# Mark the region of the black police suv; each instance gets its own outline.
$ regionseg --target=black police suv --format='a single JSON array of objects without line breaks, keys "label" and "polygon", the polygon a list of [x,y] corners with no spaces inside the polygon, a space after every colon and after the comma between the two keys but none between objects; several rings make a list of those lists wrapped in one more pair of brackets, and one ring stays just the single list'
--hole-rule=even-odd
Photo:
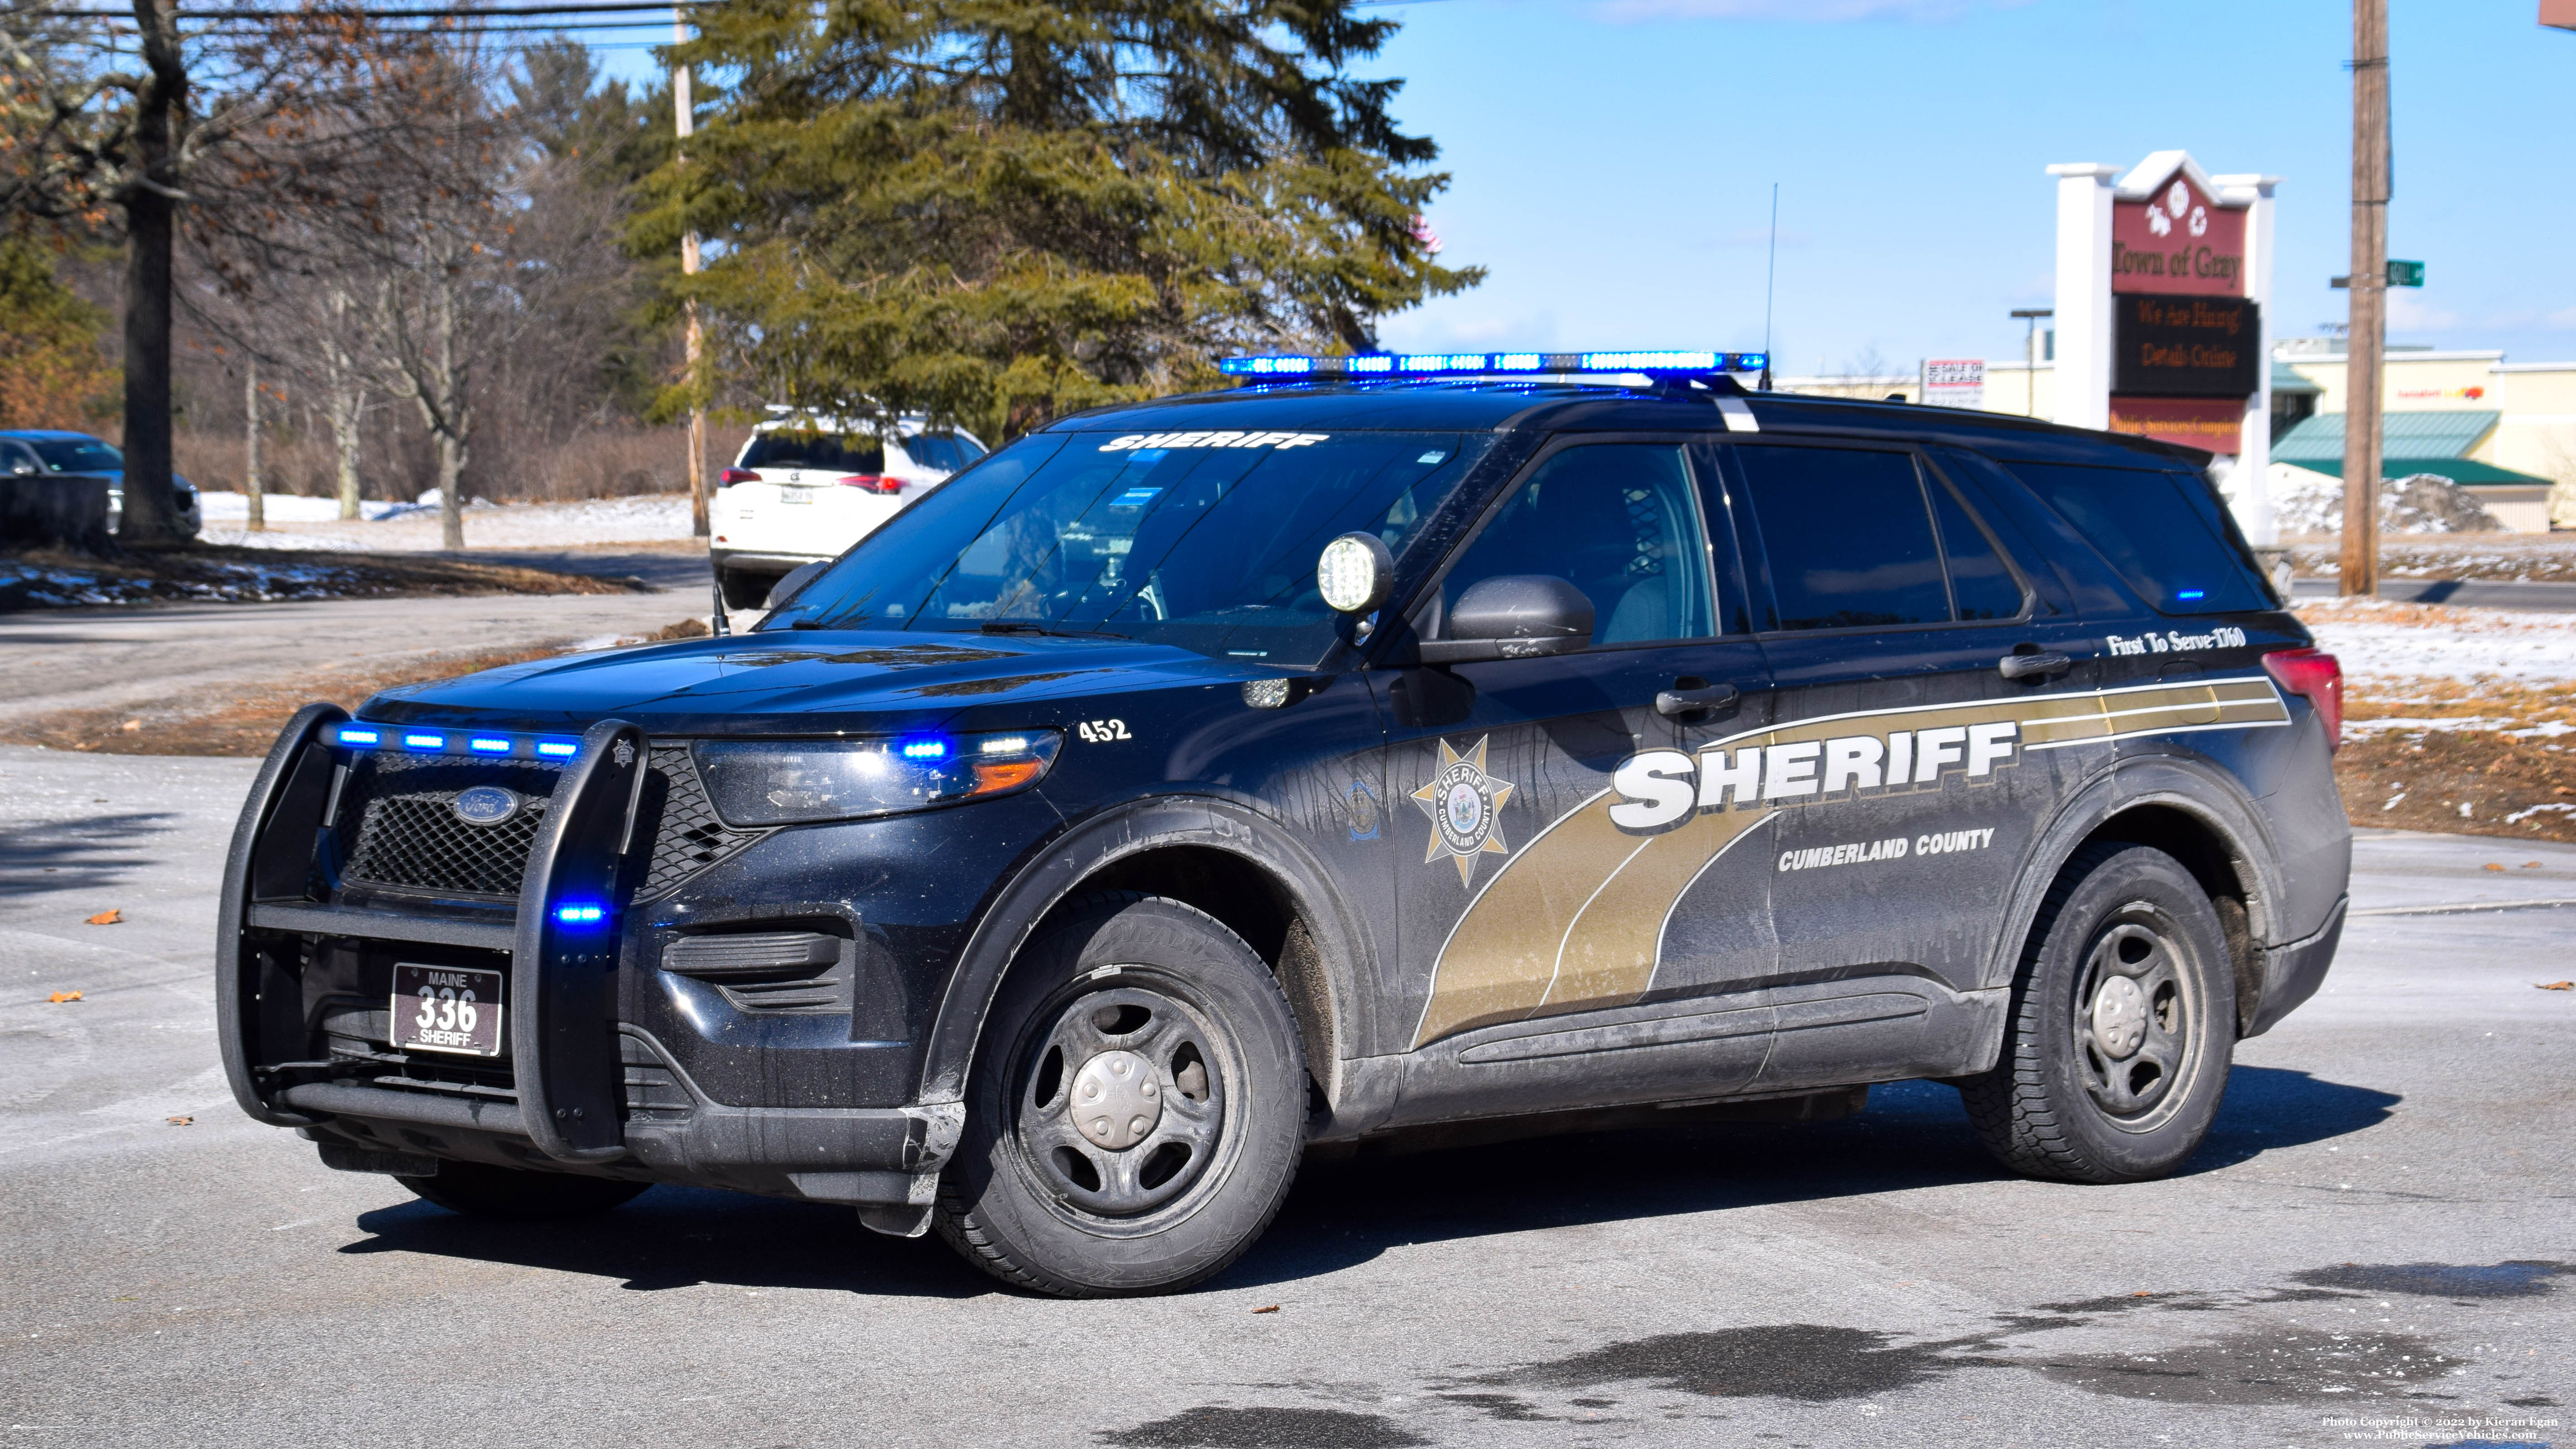
[{"label": "black police suv", "polygon": [[660,1181],[852,1204],[876,1231],[941,1234],[1007,1282],[1068,1296],[1170,1291],[1217,1273],[1264,1231],[1308,1149],[1353,1152],[1403,1132],[1473,1137],[1729,1113],[1801,1117],[1855,1110],[1870,1083],[1927,1077],[1956,1085],[1996,1157],[2032,1176],[2104,1184],[2171,1173],[2208,1130],[2239,1038],[2261,1033],[2319,988],[2344,915],[2350,836],[2330,773],[2341,675],[2272,592],[2189,450],[1996,415],[1744,391],[1722,367],[1601,382],[1494,374],[1527,357],[1286,363],[1237,390],[1096,411],[988,456],[780,594],[752,632],[538,661],[298,713],[267,759],[232,841],[219,938],[221,1045],[240,1105],[315,1142],[327,1167],[381,1173],[458,1212],[525,1218],[605,1209]]}]

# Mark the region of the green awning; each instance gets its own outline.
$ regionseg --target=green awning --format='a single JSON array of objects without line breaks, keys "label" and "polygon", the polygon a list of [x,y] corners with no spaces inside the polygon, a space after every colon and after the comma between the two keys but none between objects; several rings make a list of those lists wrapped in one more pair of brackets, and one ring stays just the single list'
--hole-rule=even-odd
[{"label": "green awning", "polygon": [[[2553,486],[2553,479],[2508,470],[2491,464],[2452,457],[2383,458],[2383,478],[2401,479],[2421,474],[2433,474],[2465,487],[2496,486]],[[2344,462],[2340,456],[2330,459],[2278,459],[2296,467],[2338,478],[2342,477]]]},{"label": "green awning", "polygon": [[[2496,427],[2502,416],[2499,410],[2424,410],[2386,412],[2382,416],[2383,455],[2392,457],[2457,459],[2467,454]],[[2310,460],[2341,459],[2344,449],[2345,414],[2335,412],[2314,414],[2302,420],[2273,443],[2271,453],[2275,460],[2308,466]]]}]

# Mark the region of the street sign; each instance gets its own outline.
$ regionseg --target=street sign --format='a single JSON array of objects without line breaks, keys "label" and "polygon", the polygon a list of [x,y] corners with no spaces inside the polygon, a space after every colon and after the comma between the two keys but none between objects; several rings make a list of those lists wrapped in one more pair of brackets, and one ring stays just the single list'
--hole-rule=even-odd
[{"label": "street sign", "polygon": [[[2391,259],[2386,262],[2385,285],[2393,287],[2423,287],[2425,275],[2425,262]],[[2330,286],[2339,289],[2349,288],[2351,280],[2349,275],[2339,275],[2330,279]]]}]

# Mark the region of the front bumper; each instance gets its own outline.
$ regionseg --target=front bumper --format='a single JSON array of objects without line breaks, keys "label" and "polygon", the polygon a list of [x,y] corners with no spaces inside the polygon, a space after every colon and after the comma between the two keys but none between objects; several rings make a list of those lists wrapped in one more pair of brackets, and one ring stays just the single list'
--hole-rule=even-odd
[{"label": "front bumper", "polygon": [[[218,1027],[225,1069],[238,1103],[254,1118],[348,1148],[690,1183],[838,1202],[926,1206],[963,1121],[959,1103],[857,1107],[733,1105],[717,1100],[645,1026],[621,1018],[616,993],[622,955],[641,933],[625,929],[623,906],[595,926],[567,925],[549,913],[550,902],[627,900],[655,845],[638,821],[650,744],[636,727],[612,720],[591,727],[546,804],[512,910],[432,912],[336,902],[315,887],[318,853],[348,773],[321,731],[347,716],[335,707],[314,704],[298,714],[272,750],[244,807],[227,865],[218,939]],[[504,1057],[406,1061],[363,1024],[370,1003],[319,984],[349,962],[380,962],[395,956],[482,966],[505,973]]]},{"label": "front bumper", "polygon": [[730,569],[746,572],[783,575],[808,563],[828,562],[835,554],[804,554],[764,550],[740,550],[721,547],[710,547],[711,565],[718,569]]}]

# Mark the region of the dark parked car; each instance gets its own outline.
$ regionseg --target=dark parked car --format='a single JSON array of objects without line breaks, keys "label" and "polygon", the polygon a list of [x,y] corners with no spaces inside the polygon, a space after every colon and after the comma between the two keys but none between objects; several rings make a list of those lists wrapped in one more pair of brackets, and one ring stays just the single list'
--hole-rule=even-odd
[{"label": "dark parked car", "polygon": [[[59,430],[0,430],[0,475],[74,474],[103,477],[110,481],[108,529],[112,534],[121,520],[124,459],[117,447],[91,435]],[[203,529],[201,502],[196,487],[183,477],[173,476],[183,533],[193,537]]]}]

